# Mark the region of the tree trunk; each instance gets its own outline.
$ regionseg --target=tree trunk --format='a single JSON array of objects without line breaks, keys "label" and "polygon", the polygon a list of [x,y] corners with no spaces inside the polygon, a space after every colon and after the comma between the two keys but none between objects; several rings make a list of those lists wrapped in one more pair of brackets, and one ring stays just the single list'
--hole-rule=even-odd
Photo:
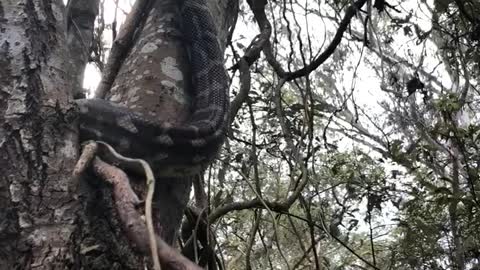
[{"label": "tree trunk", "polygon": [[[79,38],[85,41],[84,46],[89,47],[97,1],[72,1],[71,5],[83,2],[83,9],[69,7],[68,16],[72,21],[66,22],[66,10],[61,0],[52,1],[0,0],[0,107],[2,111],[0,133],[0,269],[144,269],[144,255],[136,252],[124,235],[113,207],[109,186],[92,177],[75,182],[70,175],[78,157],[79,147],[75,110],[71,102],[74,90],[78,88],[88,53],[79,53],[83,48],[77,43]],[[149,12],[143,28],[124,62],[114,83],[109,99],[145,110],[162,120],[174,123],[183,121],[188,115],[190,100],[188,89],[188,63],[183,47],[176,1],[156,1]],[[174,242],[189,195],[191,179],[157,179],[155,220],[161,236],[170,244]],[[236,11],[228,8],[226,0],[210,6],[224,41],[233,16],[226,13]],[[75,18],[84,16],[81,20],[72,24]],[[83,30],[77,37],[73,31]]]}]

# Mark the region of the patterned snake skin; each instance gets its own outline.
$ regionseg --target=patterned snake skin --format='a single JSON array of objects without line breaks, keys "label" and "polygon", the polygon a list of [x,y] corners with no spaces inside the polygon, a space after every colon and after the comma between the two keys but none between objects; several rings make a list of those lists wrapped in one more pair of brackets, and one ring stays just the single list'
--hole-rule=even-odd
[{"label": "patterned snake skin", "polygon": [[159,168],[162,176],[183,176],[199,173],[216,155],[224,139],[228,116],[228,80],[224,67],[223,53],[218,42],[216,26],[204,0],[184,0],[181,9],[184,37],[188,41],[194,98],[192,114],[189,120],[180,126],[174,126],[147,118],[127,108],[102,99],[87,99],[75,100],[79,108],[80,135],[81,141],[90,140],[103,141],[111,145],[119,152],[130,157],[146,159],[155,169]]}]

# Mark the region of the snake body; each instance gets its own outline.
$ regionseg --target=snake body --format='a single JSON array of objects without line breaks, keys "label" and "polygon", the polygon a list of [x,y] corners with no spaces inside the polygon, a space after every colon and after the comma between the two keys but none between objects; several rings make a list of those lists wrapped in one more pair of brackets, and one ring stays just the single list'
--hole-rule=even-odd
[{"label": "snake body", "polygon": [[192,84],[194,96],[193,110],[189,120],[181,125],[176,126],[150,119],[141,114],[107,100],[99,99],[87,99],[75,100],[79,109],[80,137],[81,141],[90,140],[105,141],[119,152],[130,157],[144,159],[155,168],[168,168],[168,170],[162,169],[162,175],[169,176],[196,174],[215,157],[224,139],[228,118],[228,80],[224,67],[223,53],[218,42],[216,26],[204,0],[185,0],[181,5],[181,13],[184,38],[188,41],[188,47],[192,77]]}]

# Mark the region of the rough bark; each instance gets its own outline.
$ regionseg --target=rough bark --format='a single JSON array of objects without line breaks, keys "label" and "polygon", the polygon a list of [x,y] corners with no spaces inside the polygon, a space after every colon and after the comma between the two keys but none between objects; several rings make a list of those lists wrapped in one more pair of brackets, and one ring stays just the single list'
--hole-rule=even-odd
[{"label": "rough bark", "polygon": [[[90,177],[87,181],[74,182],[70,175],[77,157],[79,146],[74,110],[70,102],[81,79],[88,53],[75,53],[82,49],[78,42],[90,38],[95,9],[87,8],[84,32],[76,36],[66,26],[67,13],[62,1],[0,0],[0,109],[2,113],[0,120],[0,261],[0,269],[143,269],[145,262],[143,254],[138,254],[124,236],[114,210],[109,186]],[[173,122],[183,121],[187,117],[190,100],[187,84],[188,68],[178,26],[178,11],[174,6],[176,1],[156,1],[147,18],[145,24],[121,69],[109,98],[149,112],[162,120]],[[169,243],[173,243],[187,202],[191,184],[190,179],[159,179],[156,200],[158,228],[162,237]],[[218,21],[222,38],[227,36],[228,17],[227,1],[221,1],[211,7]],[[69,9],[69,18],[74,18],[86,9]]]},{"label": "rough bark", "polygon": [[15,0],[16,1],[0,1],[0,108],[1,112],[0,123],[0,263],[3,269],[61,269],[72,264],[72,253],[76,248],[71,238],[78,227],[76,222],[80,205],[72,197],[70,172],[76,158],[78,144],[75,129],[70,125],[75,116],[69,103],[71,96],[71,81],[72,68],[66,48],[64,16],[64,7],[61,1],[44,2]]}]

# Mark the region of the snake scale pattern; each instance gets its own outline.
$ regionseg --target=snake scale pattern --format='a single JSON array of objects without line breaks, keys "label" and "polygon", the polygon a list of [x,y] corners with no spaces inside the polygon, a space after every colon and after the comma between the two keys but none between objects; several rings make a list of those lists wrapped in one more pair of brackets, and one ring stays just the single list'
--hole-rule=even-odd
[{"label": "snake scale pattern", "polygon": [[223,54],[218,41],[216,27],[205,0],[184,0],[180,8],[184,38],[188,41],[187,48],[189,53],[194,101],[190,119],[181,125],[176,126],[146,118],[139,113],[132,111],[125,107],[103,99],[81,99],[75,101],[79,109],[80,137],[82,141],[91,140],[102,141],[111,145],[120,153],[130,157],[144,159],[157,171],[161,171],[160,176],[185,176],[199,173],[216,155],[224,139],[227,126],[229,105],[228,98],[228,79],[224,66]]}]

